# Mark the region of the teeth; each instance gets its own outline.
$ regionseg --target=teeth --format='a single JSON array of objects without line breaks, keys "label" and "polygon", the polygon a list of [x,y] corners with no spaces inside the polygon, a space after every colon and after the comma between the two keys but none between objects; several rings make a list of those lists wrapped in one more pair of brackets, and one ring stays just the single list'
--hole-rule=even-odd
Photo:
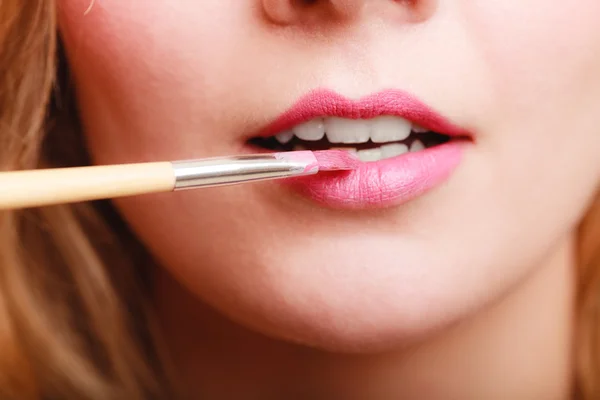
[{"label": "teeth", "polygon": [[350,153],[356,154],[358,150],[356,149],[358,148],[348,147],[331,147],[330,150],[337,150],[346,151]]},{"label": "teeth", "polygon": [[318,141],[324,138],[325,132],[325,125],[323,119],[314,119],[293,128],[293,132],[299,139],[307,141]]},{"label": "teeth", "polygon": [[375,118],[371,122],[371,129],[370,136],[373,143],[382,143],[400,141],[404,140],[410,136],[412,125],[410,122],[402,118],[389,116],[383,116]]},{"label": "teeth", "polygon": [[382,159],[382,150],[378,148],[374,148],[376,149],[360,150],[357,153],[359,159],[364,162],[373,162]]},{"label": "teeth", "polygon": [[408,152],[409,150],[407,145],[399,143],[392,143],[394,144],[389,144],[381,146],[382,158],[389,158],[398,156]]},{"label": "teeth", "polygon": [[292,140],[294,136],[294,132],[290,131],[285,131],[280,133],[275,136],[276,139],[279,143],[284,144],[288,143]]},{"label": "teeth", "polygon": [[[427,132],[428,130],[417,125],[413,126],[411,122],[403,118],[392,116],[382,116],[371,119],[365,120],[358,120],[333,117],[317,118],[297,126],[290,130],[279,133],[275,136],[277,141],[282,144],[288,144],[295,136],[304,141],[321,141],[326,135],[329,142],[333,144],[364,144],[370,142],[380,144],[380,147],[363,150],[343,146],[343,150],[357,153],[360,159],[367,162],[393,157],[409,152],[415,152],[427,149],[423,142],[415,138],[409,148],[405,143],[399,143],[410,137],[411,133],[418,133]],[[293,150],[306,150],[306,143],[295,146]]]},{"label": "teeth", "polygon": [[378,148],[369,149],[365,150],[358,150],[357,155],[360,160],[364,162],[373,162],[381,160],[398,156],[408,152],[409,150],[407,145],[398,143],[384,145]]},{"label": "teeth", "polygon": [[[412,131],[425,132],[425,129],[418,127],[413,127],[409,121],[399,117],[391,116],[381,116],[372,119],[364,120],[360,119],[356,120],[334,117],[318,118],[304,123],[293,128],[291,132],[300,139],[306,141],[318,141],[323,139],[326,135],[329,142],[333,143],[356,144],[362,144],[371,141],[374,143],[388,143],[402,141],[408,138]],[[290,136],[290,130],[277,135],[276,138],[280,143],[285,144],[292,140],[293,136]]]},{"label": "teeth", "polygon": [[332,143],[367,143],[370,138],[370,122],[363,120],[353,120],[333,117],[325,118],[325,129],[328,140]]},{"label": "teeth", "polygon": [[420,151],[425,150],[426,147],[425,146],[420,140],[416,140],[411,144],[410,151],[411,152],[416,152]]}]

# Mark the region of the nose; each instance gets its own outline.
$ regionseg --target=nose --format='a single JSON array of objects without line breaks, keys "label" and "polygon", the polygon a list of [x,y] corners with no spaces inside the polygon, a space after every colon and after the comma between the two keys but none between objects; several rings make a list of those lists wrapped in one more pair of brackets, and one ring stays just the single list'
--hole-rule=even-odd
[{"label": "nose", "polygon": [[287,25],[328,20],[340,22],[359,19],[363,15],[367,13],[377,13],[384,16],[395,15],[401,15],[406,19],[422,19],[423,12],[430,9],[434,0],[260,0],[265,14],[272,22],[282,25]]}]

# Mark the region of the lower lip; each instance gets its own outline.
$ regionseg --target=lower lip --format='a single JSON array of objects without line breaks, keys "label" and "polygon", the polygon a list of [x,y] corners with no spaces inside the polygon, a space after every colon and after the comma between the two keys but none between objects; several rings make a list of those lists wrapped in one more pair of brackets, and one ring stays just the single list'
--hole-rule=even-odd
[{"label": "lower lip", "polygon": [[339,172],[325,172],[310,176],[291,179],[282,182],[302,196],[327,207],[343,209],[366,209],[381,208],[400,205],[416,198],[445,182],[461,162],[465,143],[460,141],[453,141],[414,153],[409,153],[376,162],[364,163],[356,170]]}]

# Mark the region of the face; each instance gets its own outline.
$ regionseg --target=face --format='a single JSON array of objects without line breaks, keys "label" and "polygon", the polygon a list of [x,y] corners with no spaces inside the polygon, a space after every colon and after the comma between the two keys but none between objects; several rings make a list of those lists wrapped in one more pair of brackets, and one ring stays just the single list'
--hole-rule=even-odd
[{"label": "face", "polygon": [[[270,182],[138,197],[116,201],[117,206],[156,259],[192,293],[236,321],[268,335],[330,349],[368,351],[387,348],[424,335],[479,311],[514,287],[543,262],[553,247],[575,227],[600,181],[600,71],[600,1],[581,0],[572,8],[557,0],[503,2],[480,0],[431,0],[397,1],[333,0],[301,3],[282,0],[131,1],[97,1],[86,14],[90,0],[64,0],[59,5],[61,27],[76,83],[85,132],[94,161],[102,164],[186,159],[295,148],[344,147],[358,149],[363,163],[358,171],[307,180],[297,185]],[[284,146],[271,137],[276,134],[285,143],[292,131],[297,136]]]}]

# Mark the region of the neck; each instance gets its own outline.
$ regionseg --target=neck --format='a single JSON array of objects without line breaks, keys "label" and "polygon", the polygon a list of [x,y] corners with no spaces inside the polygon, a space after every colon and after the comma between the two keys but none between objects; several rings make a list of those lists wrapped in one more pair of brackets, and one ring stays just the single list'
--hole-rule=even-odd
[{"label": "neck", "polygon": [[504,299],[468,320],[410,349],[378,356],[349,356],[330,354],[270,339],[247,330],[231,322],[201,303],[161,271],[157,281],[158,314],[184,386],[196,397],[200,393],[206,398],[222,399],[306,398],[387,399],[395,398],[436,400],[441,399],[530,399],[565,400],[569,398],[572,365],[571,356],[575,264],[571,244],[566,240],[546,263]]}]

